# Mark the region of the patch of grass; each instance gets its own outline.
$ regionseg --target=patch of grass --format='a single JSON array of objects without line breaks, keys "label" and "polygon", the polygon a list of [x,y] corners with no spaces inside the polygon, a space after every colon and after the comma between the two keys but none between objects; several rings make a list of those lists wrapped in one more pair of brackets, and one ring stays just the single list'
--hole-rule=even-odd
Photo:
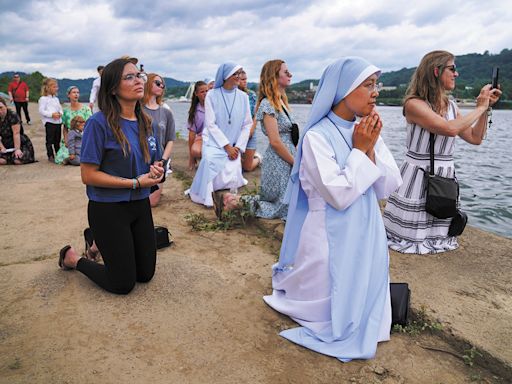
[{"label": "patch of grass", "polygon": [[393,325],[393,332],[410,334],[412,336],[416,336],[424,332],[434,332],[442,330],[443,327],[441,323],[431,320],[426,313],[426,309],[423,305],[418,312],[413,315],[413,320],[407,325],[405,327],[397,324]]},{"label": "patch of grass", "polygon": [[189,189],[192,183],[193,178],[190,176],[185,172],[177,169],[173,169],[173,174],[172,172],[173,177],[182,182],[184,189]]},{"label": "patch of grass", "polygon": [[464,354],[462,358],[465,364],[471,367],[473,367],[475,359],[479,357],[482,357],[482,354],[478,351],[476,347],[473,346],[469,349],[464,350]]}]

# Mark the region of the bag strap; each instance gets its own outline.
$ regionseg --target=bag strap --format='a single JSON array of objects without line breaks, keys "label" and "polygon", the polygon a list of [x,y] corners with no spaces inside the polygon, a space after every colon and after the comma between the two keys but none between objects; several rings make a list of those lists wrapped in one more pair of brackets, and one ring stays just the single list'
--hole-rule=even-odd
[{"label": "bag strap", "polygon": [[430,159],[430,175],[434,176],[434,149],[435,135],[432,133],[430,133],[429,143]]},{"label": "bag strap", "polygon": [[293,120],[292,122],[290,115],[288,113],[284,104],[282,104],[282,108],[284,112],[288,118],[291,124],[292,123],[293,125]]}]

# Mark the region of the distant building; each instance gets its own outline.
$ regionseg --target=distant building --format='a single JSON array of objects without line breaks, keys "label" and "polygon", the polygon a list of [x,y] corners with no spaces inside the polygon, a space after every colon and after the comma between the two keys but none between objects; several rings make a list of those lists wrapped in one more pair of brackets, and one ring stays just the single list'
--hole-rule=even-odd
[{"label": "distant building", "polygon": [[314,85],[312,81],[311,83],[310,81],[309,90],[312,91],[316,92],[317,88],[317,85]]}]

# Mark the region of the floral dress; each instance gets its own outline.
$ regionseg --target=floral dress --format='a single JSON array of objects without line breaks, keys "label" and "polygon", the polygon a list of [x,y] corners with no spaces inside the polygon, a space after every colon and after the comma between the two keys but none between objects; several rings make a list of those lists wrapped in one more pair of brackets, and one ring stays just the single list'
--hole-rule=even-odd
[{"label": "floral dress", "polygon": [[[12,126],[17,124],[21,124],[19,117],[12,111],[8,110],[6,115],[3,120],[0,121],[0,133],[1,141],[6,149],[14,148],[14,138]],[[20,126],[20,133],[21,151],[23,152],[23,156],[20,160],[23,164],[35,162],[34,149],[30,139],[24,134],[22,126]],[[9,164],[14,164],[14,157],[13,152],[0,155],[0,157],[6,159]]]},{"label": "floral dress", "polygon": [[66,108],[63,110],[62,121],[65,127],[69,130],[71,129],[70,124],[71,120],[76,116],[80,116],[86,121],[92,114],[92,112],[90,108],[86,105],[82,105],[82,106],[83,107],[78,110],[71,110],[70,108]]},{"label": "floral dress", "polygon": [[[287,217],[288,205],[283,202],[292,166],[280,157],[269,144],[263,156],[263,161],[261,167],[261,180],[259,200],[257,205],[256,214],[259,217],[269,219],[279,218],[284,219]],[[294,157],[296,149],[291,140],[291,127],[292,123],[284,111],[278,112],[275,109],[265,97],[261,102],[256,115],[256,119],[260,122],[262,131],[265,136],[268,136],[267,132],[263,123],[263,119],[265,114],[269,115],[277,119],[278,129],[281,140]]]}]

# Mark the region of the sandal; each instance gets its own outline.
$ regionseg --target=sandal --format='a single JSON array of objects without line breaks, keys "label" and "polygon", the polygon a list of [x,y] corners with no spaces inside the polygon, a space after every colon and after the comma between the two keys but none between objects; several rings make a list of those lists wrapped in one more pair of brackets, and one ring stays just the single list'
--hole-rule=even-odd
[{"label": "sandal", "polygon": [[86,228],[84,231],[85,248],[85,252],[83,254],[84,257],[90,260],[94,261],[98,261],[98,259],[100,255],[100,251],[92,251],[92,246],[94,242],[92,231],[90,228]]},{"label": "sandal", "polygon": [[59,254],[59,258],[58,263],[59,267],[63,270],[71,270],[74,268],[68,267],[64,264],[64,259],[67,252],[71,247],[70,245],[66,245],[60,250]]}]

